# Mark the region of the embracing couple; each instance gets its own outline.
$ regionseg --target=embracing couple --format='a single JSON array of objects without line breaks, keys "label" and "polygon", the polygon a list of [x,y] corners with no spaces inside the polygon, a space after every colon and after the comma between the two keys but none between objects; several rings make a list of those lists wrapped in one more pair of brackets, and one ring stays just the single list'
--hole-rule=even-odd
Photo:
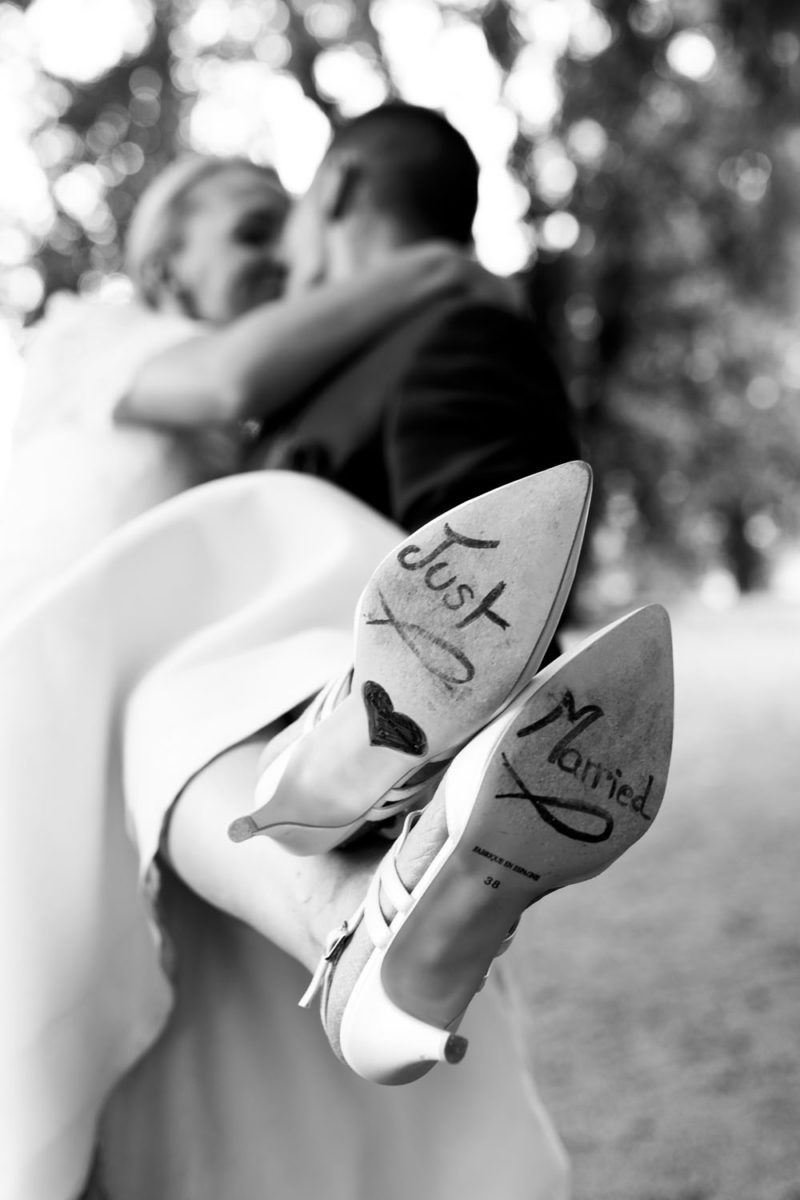
[{"label": "embracing couple", "polygon": [[[30,681],[3,713],[10,736],[2,774],[18,800],[16,846],[32,845],[37,871],[10,873],[32,916],[14,923],[22,988],[10,1024],[25,1031],[10,1080],[27,1099],[17,1117],[16,1195],[47,1200],[81,1194],[100,1110],[99,1153],[86,1196],[182,1200],[323,1194],[338,1200],[490,1194],[555,1200],[568,1194],[563,1152],[518,1061],[511,994],[492,979],[463,1026],[462,1017],[529,906],[547,893],[601,872],[647,830],[665,789],[671,727],[669,633],[662,609],[645,608],[541,669],[573,579],[588,509],[591,473],[576,457],[558,377],[508,292],[451,247],[468,245],[477,199],[477,165],[464,140],[438,115],[390,105],[353,122],[337,134],[309,192],[289,215],[281,188],[245,163],[190,170],[140,214],[131,236],[131,269],[143,297],[158,310],[205,324],[137,369],[116,408],[116,421],[231,439],[236,466],[269,467],[184,494],[109,537],[0,642],[5,678]],[[313,972],[305,1003],[321,992],[323,1027],[293,1008]],[[647,811],[628,800],[647,791]],[[366,1088],[365,1080],[413,1087]],[[80,677],[81,709],[69,698]]]}]

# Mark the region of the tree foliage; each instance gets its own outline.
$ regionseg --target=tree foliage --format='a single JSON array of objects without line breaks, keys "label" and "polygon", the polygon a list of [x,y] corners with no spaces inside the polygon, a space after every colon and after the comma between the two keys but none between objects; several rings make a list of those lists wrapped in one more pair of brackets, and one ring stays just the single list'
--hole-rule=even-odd
[{"label": "tree foliage", "polygon": [[[607,539],[612,553],[623,539],[640,560],[644,546],[656,544],[675,562],[697,567],[721,557],[744,591],[763,581],[765,555],[781,531],[798,527],[799,365],[796,329],[800,142],[796,116],[800,11],[784,2],[755,6],[741,2],[648,4],[618,0],[605,6],[618,31],[612,47],[590,63],[564,60],[563,134],[585,119],[597,121],[609,137],[609,148],[598,161],[581,164],[570,207],[591,239],[591,253],[558,259],[566,305],[551,307],[560,324],[594,455],[603,466],[606,513],[619,536]],[[713,77],[695,82],[677,77],[666,56],[670,41],[682,26],[710,31],[719,52]]]},{"label": "tree foliage", "polygon": [[[509,83],[539,37],[554,45],[546,23],[568,7],[560,0],[455,0],[436,5],[445,18],[476,24],[507,86],[506,100],[518,123],[509,165],[531,199],[525,219],[537,238],[529,292],[540,323],[555,346],[578,407],[588,454],[599,472],[595,551],[623,601],[657,563],[701,573],[713,561],[727,562],[743,589],[755,586],[781,533],[796,531],[800,516],[796,483],[800,442],[800,341],[797,334],[799,173],[800,8],[789,0],[581,0],[594,44],[572,33],[557,54],[561,102],[551,121],[537,124]],[[195,28],[203,0],[163,0],[149,7],[147,43],[87,84],[40,77],[47,102],[35,141],[53,193],[54,219],[35,249],[47,294],[60,287],[91,287],[121,268],[120,241],[137,196],[165,163],[188,144],[196,96],[221,62],[249,62],[294,78],[321,112],[333,122],[348,105],[321,85],[320,57],[338,47],[353,47],[389,96],[405,94],[379,21],[381,0],[262,0],[219,0],[214,11],[219,30]],[[79,193],[82,178],[100,189],[97,203],[82,212],[62,182],[66,175]]]}]

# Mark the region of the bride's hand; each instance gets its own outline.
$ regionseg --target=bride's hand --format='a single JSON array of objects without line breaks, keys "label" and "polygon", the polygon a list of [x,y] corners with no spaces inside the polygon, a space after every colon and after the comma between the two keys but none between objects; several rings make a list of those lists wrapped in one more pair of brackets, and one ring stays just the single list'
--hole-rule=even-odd
[{"label": "bride's hand", "polygon": [[205,482],[237,473],[243,469],[245,454],[250,442],[247,431],[239,422],[223,427],[203,427],[183,432],[182,437],[185,446],[191,458],[199,482]]}]

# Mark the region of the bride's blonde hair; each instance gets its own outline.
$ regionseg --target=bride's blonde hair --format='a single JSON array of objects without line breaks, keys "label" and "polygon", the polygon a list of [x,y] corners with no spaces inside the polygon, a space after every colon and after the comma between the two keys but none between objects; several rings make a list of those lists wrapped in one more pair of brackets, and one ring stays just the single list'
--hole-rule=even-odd
[{"label": "bride's blonde hair", "polygon": [[141,300],[152,308],[158,307],[164,263],[180,244],[184,219],[191,207],[194,190],[203,182],[232,169],[246,168],[262,175],[266,184],[286,194],[275,169],[258,164],[243,156],[217,156],[189,154],[168,165],[144,190],[134,210],[125,238],[125,268]]}]

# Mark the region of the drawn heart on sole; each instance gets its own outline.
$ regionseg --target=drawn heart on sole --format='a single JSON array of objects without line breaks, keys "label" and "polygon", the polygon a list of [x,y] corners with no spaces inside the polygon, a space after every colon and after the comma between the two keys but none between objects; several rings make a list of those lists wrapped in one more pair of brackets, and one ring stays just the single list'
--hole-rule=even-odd
[{"label": "drawn heart on sole", "polygon": [[370,745],[381,746],[416,756],[421,756],[426,753],[428,746],[426,735],[411,717],[396,710],[388,693],[382,686],[373,681],[367,681],[363,686],[363,695],[368,721]]}]

